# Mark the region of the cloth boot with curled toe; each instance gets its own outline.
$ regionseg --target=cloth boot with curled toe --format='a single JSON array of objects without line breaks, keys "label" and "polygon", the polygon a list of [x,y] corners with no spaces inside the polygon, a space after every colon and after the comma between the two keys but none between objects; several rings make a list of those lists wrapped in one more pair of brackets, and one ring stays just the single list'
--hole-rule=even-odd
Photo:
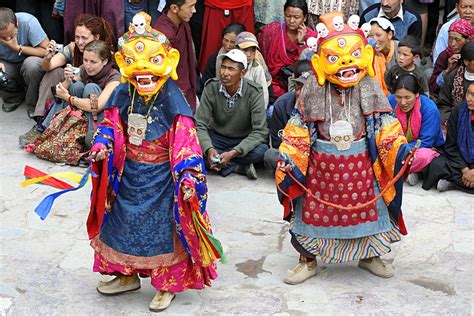
[{"label": "cloth boot with curled toe", "polygon": [[158,291],[150,304],[149,309],[149,310],[153,312],[159,312],[164,310],[169,307],[172,301],[176,296],[175,294],[170,292],[164,291]]},{"label": "cloth boot with curled toe", "polygon": [[293,270],[288,270],[287,276],[285,277],[284,282],[288,284],[294,285],[299,284],[316,275],[317,273],[317,264],[316,259],[312,260],[305,257],[301,257],[299,262]]},{"label": "cloth boot with curled toe", "polygon": [[97,291],[102,294],[107,295],[117,295],[122,293],[134,291],[140,289],[140,280],[137,275],[125,276],[121,275],[116,277],[110,281],[104,282],[101,281],[97,287]]},{"label": "cloth boot with curled toe", "polygon": [[390,278],[394,276],[394,270],[391,264],[383,262],[383,260],[379,257],[372,257],[374,258],[363,259],[359,260],[359,265],[358,263],[359,268],[366,270],[375,275],[384,278]]}]

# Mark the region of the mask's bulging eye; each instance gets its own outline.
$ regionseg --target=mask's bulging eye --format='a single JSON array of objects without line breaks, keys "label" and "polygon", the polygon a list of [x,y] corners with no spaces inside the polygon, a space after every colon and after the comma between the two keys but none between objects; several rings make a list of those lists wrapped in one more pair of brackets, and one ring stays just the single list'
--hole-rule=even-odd
[{"label": "mask's bulging eye", "polygon": [[333,64],[338,61],[339,57],[334,55],[330,55],[329,57],[328,55],[328,59],[329,63]]},{"label": "mask's bulging eye", "polygon": [[162,55],[157,55],[157,56],[150,58],[150,62],[154,63],[155,64],[160,65],[162,64],[164,59]]},{"label": "mask's bulging eye", "polygon": [[361,56],[361,50],[359,49],[355,51],[352,53],[352,56],[356,58],[360,58]]},{"label": "mask's bulging eye", "polygon": [[127,65],[130,65],[134,63],[134,59],[129,57],[125,57],[125,61]]}]

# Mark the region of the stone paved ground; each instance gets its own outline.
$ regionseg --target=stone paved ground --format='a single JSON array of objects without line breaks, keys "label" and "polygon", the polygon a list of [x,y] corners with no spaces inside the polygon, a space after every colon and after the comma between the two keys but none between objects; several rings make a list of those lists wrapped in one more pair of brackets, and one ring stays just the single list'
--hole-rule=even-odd
[{"label": "stone paved ground", "polygon": [[[288,315],[347,315],[352,314],[395,315],[468,315],[473,314],[473,252],[474,200],[472,196],[453,191],[440,194],[434,190],[424,192],[420,186],[405,187],[404,210],[409,233],[385,259],[393,262],[396,272],[395,277],[387,280],[378,278],[358,268],[356,263],[331,265],[319,264],[317,276],[298,286],[288,286],[281,281],[288,269],[295,265],[298,257],[290,245],[286,225],[281,219],[281,211],[270,175],[266,174],[255,182],[233,174],[225,179],[212,175],[208,176],[209,187],[208,209],[217,235],[225,246],[230,263],[218,266],[220,277],[206,291],[191,291],[179,294],[165,314],[223,315],[228,314],[261,315],[267,314]],[[17,143],[18,135],[27,131],[33,121],[26,119],[26,110],[23,106],[13,113],[0,113],[0,157],[2,165],[0,175],[0,315],[148,315],[148,304],[155,293],[145,278],[140,291],[116,297],[103,297],[94,290],[97,282],[108,278],[91,272],[93,253],[89,246],[84,224],[87,216],[89,187],[60,198],[46,221],[41,221],[33,210],[42,197],[55,190],[46,186],[36,185],[25,188],[19,186],[24,166],[28,164],[50,173],[68,170],[84,173],[84,169],[60,166],[37,159],[19,149]]]}]

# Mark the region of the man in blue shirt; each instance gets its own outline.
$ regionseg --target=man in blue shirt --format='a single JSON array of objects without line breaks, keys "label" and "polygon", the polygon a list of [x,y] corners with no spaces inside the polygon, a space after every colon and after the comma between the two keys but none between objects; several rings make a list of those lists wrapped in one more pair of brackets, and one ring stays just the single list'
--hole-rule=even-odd
[{"label": "man in blue shirt", "polygon": [[412,13],[404,9],[402,5],[403,0],[382,0],[381,3],[374,4],[370,6],[361,14],[360,25],[371,20],[372,19],[378,17],[383,17],[389,20],[394,25],[395,31],[394,38],[399,40],[403,38],[407,35],[415,36],[421,40],[422,28],[421,17],[416,13]]},{"label": "man in blue shirt", "polygon": [[0,85],[0,97],[3,101],[2,109],[6,112],[14,111],[24,99],[27,105],[34,107],[37,101],[39,85],[44,73],[40,67],[41,61],[46,52],[46,47],[49,41],[48,37],[35,17],[27,13],[14,13],[10,8],[0,7],[0,68],[4,73],[8,81],[6,85]]}]

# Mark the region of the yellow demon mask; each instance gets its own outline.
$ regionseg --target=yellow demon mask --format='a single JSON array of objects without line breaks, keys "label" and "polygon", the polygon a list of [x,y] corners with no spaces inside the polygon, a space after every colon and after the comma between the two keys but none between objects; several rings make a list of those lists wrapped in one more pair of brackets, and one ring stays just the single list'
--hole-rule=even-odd
[{"label": "yellow demon mask", "polygon": [[158,93],[170,76],[174,80],[178,80],[177,71],[176,71],[180,56],[178,50],[172,48],[170,42],[164,34],[151,28],[150,23],[151,19],[149,15],[141,11],[135,15],[127,33],[118,39],[118,52],[115,53],[115,58],[120,70],[122,83],[129,81],[136,89],[138,93],[146,99]]},{"label": "yellow demon mask", "polygon": [[367,73],[370,77],[375,75],[373,64],[374,56],[373,47],[367,44],[367,40],[363,32],[358,29],[358,16],[350,16],[348,26],[344,25],[342,15],[334,12],[324,16],[322,15],[320,20],[324,22],[318,24],[316,28],[319,34],[317,52],[312,56],[311,61],[312,66],[317,78],[319,85],[323,86],[326,80],[340,87],[345,88],[356,86]]}]

